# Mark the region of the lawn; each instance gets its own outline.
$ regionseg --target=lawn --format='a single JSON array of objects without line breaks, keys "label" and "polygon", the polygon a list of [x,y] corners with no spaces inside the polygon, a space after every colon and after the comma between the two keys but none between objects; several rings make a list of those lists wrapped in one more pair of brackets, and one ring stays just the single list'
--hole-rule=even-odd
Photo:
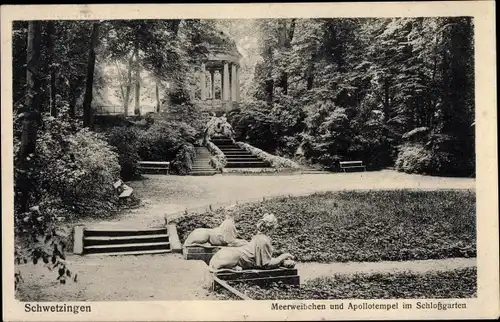
[{"label": "lawn", "polygon": [[[303,262],[335,262],[430,259],[476,256],[475,191],[463,190],[435,191],[393,190],[391,191],[349,191],[314,194],[309,196],[275,198],[255,203],[241,204],[235,207],[237,229],[243,238],[250,239],[255,232],[255,225],[263,213],[270,212],[275,214],[279,222],[279,228],[271,235],[276,253],[289,252],[295,255],[297,260]],[[220,224],[224,217],[224,209],[216,209],[206,213],[191,213],[179,218],[176,223],[182,242],[190,231],[199,227],[214,227]]]},{"label": "lawn", "polygon": [[[337,275],[330,277],[313,279],[300,286],[278,285],[268,288],[238,284],[232,284],[235,288],[244,293],[252,299],[259,300],[285,300],[344,299],[413,299],[432,298],[436,299],[453,298],[472,298],[477,297],[477,268],[466,268],[445,272],[433,272],[424,274],[400,273]],[[221,290],[218,294],[218,298],[227,300],[234,299],[234,295],[225,290]]]}]

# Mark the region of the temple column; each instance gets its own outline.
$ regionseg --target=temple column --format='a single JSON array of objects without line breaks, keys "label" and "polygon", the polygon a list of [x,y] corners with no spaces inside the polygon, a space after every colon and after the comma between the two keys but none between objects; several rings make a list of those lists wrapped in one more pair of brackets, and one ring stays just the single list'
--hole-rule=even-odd
[{"label": "temple column", "polygon": [[224,63],[223,72],[223,84],[222,93],[223,109],[227,110],[229,103],[230,99],[229,94],[230,96],[230,89],[229,70],[229,66],[227,62]]},{"label": "temple column", "polygon": [[215,103],[215,72],[214,70],[210,70],[211,89],[211,93],[212,107],[214,107]]},{"label": "temple column", "polygon": [[205,65],[204,62],[201,66],[200,83],[201,95],[201,99],[202,101],[206,100],[206,74]]},{"label": "temple column", "polygon": [[239,104],[240,98],[240,72],[240,68],[237,64],[236,69],[236,79],[235,83],[236,99],[237,105]]},{"label": "temple column", "polygon": [[231,106],[232,108],[236,108],[238,104],[237,93],[237,92],[238,84],[237,86],[238,81],[237,72],[237,68],[236,64],[232,64],[231,69]]}]

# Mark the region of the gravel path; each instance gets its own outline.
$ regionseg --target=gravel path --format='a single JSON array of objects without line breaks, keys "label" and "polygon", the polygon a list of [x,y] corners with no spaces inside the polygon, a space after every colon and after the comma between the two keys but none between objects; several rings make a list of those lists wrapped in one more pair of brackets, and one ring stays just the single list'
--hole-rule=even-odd
[{"label": "gravel path", "polygon": [[328,277],[337,274],[376,273],[390,273],[409,272],[417,274],[424,274],[433,271],[446,271],[472,267],[476,267],[476,258],[447,258],[449,259],[427,260],[403,261],[360,262],[338,263],[298,263],[296,266],[301,277],[301,282],[320,277]]},{"label": "gravel path", "polygon": [[123,225],[141,226],[162,225],[164,221],[164,216],[189,209],[212,205],[249,202],[271,197],[286,195],[304,195],[320,192],[345,190],[372,189],[382,190],[405,189],[435,190],[440,189],[475,189],[475,179],[463,178],[447,178],[416,175],[411,175],[389,170],[373,172],[336,173],[318,174],[286,175],[262,175],[250,176],[246,175],[178,176],[150,175],[143,180],[130,183],[135,193],[144,201],[144,207],[128,211],[111,222],[119,222]]},{"label": "gravel path", "polygon": [[61,285],[56,281],[57,271],[50,271],[40,263],[35,266],[31,263],[19,266],[26,282],[21,284],[19,291],[19,298],[24,301],[107,301],[138,300],[142,301],[153,300],[211,300],[215,299],[204,287],[205,283],[206,265],[203,261],[185,261],[180,254],[160,254],[158,255],[91,257],[93,256],[71,256],[67,259],[68,265],[73,273],[78,273],[78,282],[68,281],[66,285]]}]

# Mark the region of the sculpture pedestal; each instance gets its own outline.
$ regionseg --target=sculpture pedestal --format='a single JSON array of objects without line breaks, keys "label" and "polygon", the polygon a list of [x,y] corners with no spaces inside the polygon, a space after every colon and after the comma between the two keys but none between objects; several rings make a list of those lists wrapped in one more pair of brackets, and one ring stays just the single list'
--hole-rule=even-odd
[{"label": "sculpture pedestal", "polygon": [[273,283],[280,282],[284,284],[295,285],[300,285],[300,278],[298,274],[298,270],[295,268],[279,268],[275,269],[261,270],[255,269],[249,270],[235,271],[229,270],[218,272],[214,275],[220,279],[231,283],[247,283],[262,286],[267,286]]},{"label": "sculpture pedestal", "polygon": [[186,246],[188,247],[184,247],[183,252],[184,259],[189,260],[202,260],[208,265],[210,261],[213,256],[221,247],[213,246]]}]

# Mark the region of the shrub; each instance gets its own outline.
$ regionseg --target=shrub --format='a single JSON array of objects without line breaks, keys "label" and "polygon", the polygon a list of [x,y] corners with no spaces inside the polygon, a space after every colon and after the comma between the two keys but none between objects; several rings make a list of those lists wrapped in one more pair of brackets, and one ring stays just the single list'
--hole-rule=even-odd
[{"label": "shrub", "polygon": [[45,131],[39,137],[37,141],[37,160],[39,171],[37,179],[41,196],[40,200],[48,206],[66,210],[70,213],[83,214],[103,215],[115,209],[117,197],[112,184],[119,178],[120,168],[117,155],[102,135],[84,129],[72,134],[70,124],[65,121],[49,117],[45,121]]},{"label": "shrub", "polygon": [[119,163],[121,168],[120,173],[122,179],[126,181],[136,178],[140,176],[140,172],[137,166],[139,160],[139,156],[138,152],[139,148],[139,140],[140,130],[133,127],[112,127],[107,133],[107,139],[109,144],[113,146],[119,157]]},{"label": "shrub", "polygon": [[182,145],[176,154],[175,158],[172,162],[172,171],[177,174],[181,175],[185,175],[189,173],[192,169],[193,162],[196,156],[196,152],[192,144],[187,143]]},{"label": "shrub", "polygon": [[139,142],[139,155],[142,160],[155,161],[170,161],[175,159],[180,148],[184,145],[188,143],[192,144],[195,140],[196,131],[190,126],[184,122],[172,121],[158,118],[154,120],[154,123],[144,131],[140,131]]},{"label": "shrub", "polygon": [[432,157],[430,152],[423,146],[419,144],[409,144],[401,147],[400,153],[398,155],[395,165],[396,169],[403,172],[410,173],[426,173],[430,169],[432,161]]}]

